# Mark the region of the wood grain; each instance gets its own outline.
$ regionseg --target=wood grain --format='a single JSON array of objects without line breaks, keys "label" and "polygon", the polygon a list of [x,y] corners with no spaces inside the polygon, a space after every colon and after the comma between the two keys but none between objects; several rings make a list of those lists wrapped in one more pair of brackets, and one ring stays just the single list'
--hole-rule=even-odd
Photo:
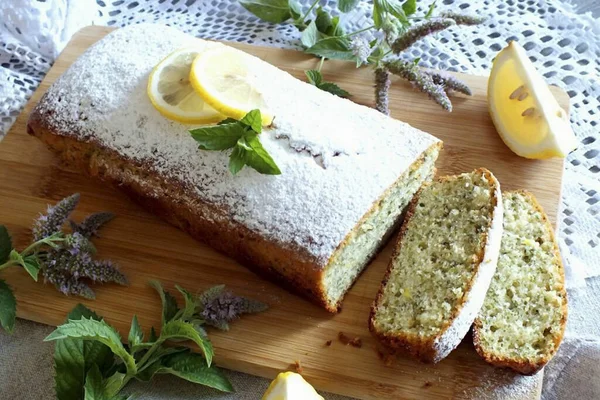
[{"label": "wood grain", "polygon": [[[271,309],[263,314],[246,317],[234,323],[229,333],[210,331],[216,350],[216,362],[223,367],[271,378],[279,371],[289,369],[296,360],[301,361],[304,376],[319,389],[365,399],[386,398],[412,399],[481,398],[483,394],[498,389],[505,392],[518,383],[529,382],[510,398],[539,398],[541,373],[532,378],[525,378],[488,366],[476,355],[469,338],[446,359],[433,367],[399,356],[391,366],[384,365],[367,327],[368,311],[384,272],[391,250],[389,244],[373,262],[346,297],[341,314],[332,315],[256,276],[243,267],[141,209],[118,191],[61,166],[52,154],[36,139],[26,134],[26,122],[31,109],[52,82],[89,46],[111,30],[103,27],[88,27],[76,34],[54,65],[0,146],[0,220],[13,234],[17,248],[29,241],[31,222],[45,206],[75,192],[81,193],[81,203],[74,216],[77,221],[90,212],[104,210],[114,212],[118,217],[106,227],[97,243],[100,255],[118,262],[130,280],[130,288],[109,285],[97,288],[97,300],[87,301],[61,295],[51,286],[33,282],[24,272],[13,267],[2,274],[15,289],[20,317],[52,325],[61,323],[70,309],[79,301],[103,315],[126,336],[132,316],[136,314],[145,330],[160,323],[160,301],[146,282],[157,278],[170,290],[177,283],[194,292],[222,282],[237,293],[257,298],[269,304]],[[555,224],[560,195],[562,160],[532,161],[515,156],[501,141],[493,127],[487,111],[485,77],[461,75],[473,90],[473,97],[453,97],[454,111],[448,114],[402,81],[394,82],[390,95],[392,115],[441,138],[446,144],[438,165],[440,174],[453,174],[484,166],[493,171],[505,189],[527,188],[535,194]],[[324,69],[325,78],[336,82],[353,94],[353,101],[372,106],[372,75],[368,69],[357,70],[347,62],[326,62]],[[294,51],[230,44],[276,65],[303,80],[304,70],[316,67],[316,59]],[[336,339],[339,332],[363,339],[363,348],[346,347]],[[552,88],[560,103],[567,109],[569,99],[563,91]]]}]

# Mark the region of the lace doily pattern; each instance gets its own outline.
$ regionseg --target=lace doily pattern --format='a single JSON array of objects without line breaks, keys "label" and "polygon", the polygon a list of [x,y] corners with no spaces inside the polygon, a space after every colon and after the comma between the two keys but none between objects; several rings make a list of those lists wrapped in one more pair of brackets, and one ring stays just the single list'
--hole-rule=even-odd
[{"label": "lace doily pattern", "polygon": [[[518,40],[528,52],[530,58],[548,81],[565,89],[571,98],[571,120],[581,146],[566,159],[561,218],[559,228],[560,236],[567,261],[576,259],[584,278],[600,275],[600,137],[600,24],[589,16],[577,15],[567,3],[555,0],[518,0],[492,1],[438,0],[438,11],[449,10],[486,16],[486,22],[480,26],[454,28],[415,45],[405,56],[409,58],[420,57],[422,66],[439,69],[487,75],[494,55],[511,40]],[[0,5],[0,95],[0,131],[5,132],[50,66],[51,62],[78,28],[92,23],[118,27],[141,22],[156,22],[170,24],[199,37],[289,48],[300,48],[298,31],[290,25],[274,25],[261,21],[245,10],[234,0],[221,1],[213,0],[57,0],[49,2],[40,0],[22,0],[18,2],[4,1]],[[342,23],[351,28],[367,26],[372,2],[362,1],[353,13],[342,15]],[[336,1],[322,0],[321,5],[330,10],[335,8]],[[309,2],[305,0],[301,2],[306,11]]]}]

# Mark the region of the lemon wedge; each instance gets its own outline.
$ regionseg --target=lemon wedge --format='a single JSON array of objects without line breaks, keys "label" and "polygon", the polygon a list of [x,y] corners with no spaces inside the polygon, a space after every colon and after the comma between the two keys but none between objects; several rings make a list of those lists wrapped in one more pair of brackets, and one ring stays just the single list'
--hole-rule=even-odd
[{"label": "lemon wedge", "polygon": [[176,50],[160,62],[153,70],[150,75],[147,88],[147,93],[151,102],[158,111],[167,118],[186,124],[205,124],[217,122],[226,118],[204,101],[194,90],[190,83],[189,78],[190,71],[193,61],[203,49],[190,48]]},{"label": "lemon wedge", "polygon": [[278,375],[275,380],[273,380],[261,400],[324,400],[306,380],[299,374],[292,372],[283,372]]},{"label": "lemon wedge", "polygon": [[271,124],[273,117],[268,108],[258,85],[258,77],[266,73],[260,64],[250,56],[238,50],[226,47],[209,50],[200,54],[193,62],[190,74],[190,81],[196,91],[206,102],[223,115],[239,120],[250,111],[254,109],[259,109],[262,117],[262,123],[265,127]]},{"label": "lemon wedge", "polygon": [[571,127],[567,113],[562,109],[552,94],[544,80],[527,56],[525,50],[517,43],[513,41],[499,53],[494,61],[488,83],[488,104],[491,117],[498,132],[505,144],[515,153],[520,156],[533,159],[544,159],[554,157],[564,158],[570,152],[577,147],[577,141]]}]

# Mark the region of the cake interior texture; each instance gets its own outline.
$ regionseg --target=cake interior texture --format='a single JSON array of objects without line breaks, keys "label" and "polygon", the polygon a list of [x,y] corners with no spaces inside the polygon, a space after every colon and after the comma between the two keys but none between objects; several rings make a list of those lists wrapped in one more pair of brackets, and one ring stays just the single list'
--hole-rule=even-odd
[{"label": "cake interior texture", "polygon": [[464,302],[471,282],[477,270],[486,240],[486,228],[491,225],[494,206],[492,199],[494,190],[483,174],[471,173],[447,179],[437,180],[422,189],[412,215],[403,229],[404,234],[392,264],[386,285],[378,302],[372,323],[376,331],[391,334],[402,332],[403,336],[425,338],[434,337],[441,333]]},{"label": "cake interior texture", "polygon": [[562,266],[550,226],[535,202],[528,194],[520,192],[508,192],[503,195],[504,213],[504,230],[497,270],[476,323],[478,334],[479,346],[487,353],[500,358],[526,361],[530,363],[537,363],[556,351],[563,334],[566,311],[566,296],[564,290],[564,278]]},{"label": "cake interior texture", "polygon": [[438,146],[434,146],[399,179],[386,192],[382,198],[359,223],[351,232],[344,245],[333,256],[324,273],[323,282],[328,301],[332,304],[337,304],[378,249],[393,230],[402,213],[414,195],[425,181],[431,180],[435,172],[435,163],[440,150]]}]

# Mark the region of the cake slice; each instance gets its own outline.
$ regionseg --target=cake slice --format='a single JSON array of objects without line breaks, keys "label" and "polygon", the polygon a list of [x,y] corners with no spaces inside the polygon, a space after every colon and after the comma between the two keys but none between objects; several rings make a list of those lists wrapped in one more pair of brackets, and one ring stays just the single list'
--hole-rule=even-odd
[{"label": "cake slice", "polygon": [[469,173],[441,178],[424,186],[412,201],[401,229],[397,246],[371,311],[369,323],[371,332],[384,344],[407,352],[425,362],[437,362],[444,358],[457,346],[468,331],[482,305],[496,267],[502,232],[502,202],[499,183],[490,171],[482,168]]},{"label": "cake slice", "polygon": [[567,299],[564,284],[564,270],[552,227],[542,209],[532,194],[525,191],[516,191],[503,193],[504,215],[504,230],[497,270],[480,313],[475,321],[473,339],[477,352],[488,362],[496,366],[509,367],[523,374],[533,374],[540,370],[554,355],[557,351],[564,333],[567,315]]},{"label": "cake slice", "polygon": [[201,40],[162,25],[140,24],[116,30],[87,50],[47,91],[31,114],[28,126],[29,133],[41,139],[69,166],[115,185],[156,214],[259,273],[277,281],[296,292],[302,293],[331,312],[338,311],[344,295],[394,227],[405,207],[423,182],[432,177],[441,142],[432,136],[369,108],[320,90],[257,58],[251,57],[264,73],[253,77],[253,85],[259,89],[269,110],[275,117],[273,125],[264,129],[259,139],[276,163],[283,174],[269,177],[247,167],[234,176],[228,170],[228,153],[201,151],[188,130],[194,127],[167,120],[153,107],[146,93],[149,74],[163,58],[177,49],[191,47],[201,49],[225,45]]}]

